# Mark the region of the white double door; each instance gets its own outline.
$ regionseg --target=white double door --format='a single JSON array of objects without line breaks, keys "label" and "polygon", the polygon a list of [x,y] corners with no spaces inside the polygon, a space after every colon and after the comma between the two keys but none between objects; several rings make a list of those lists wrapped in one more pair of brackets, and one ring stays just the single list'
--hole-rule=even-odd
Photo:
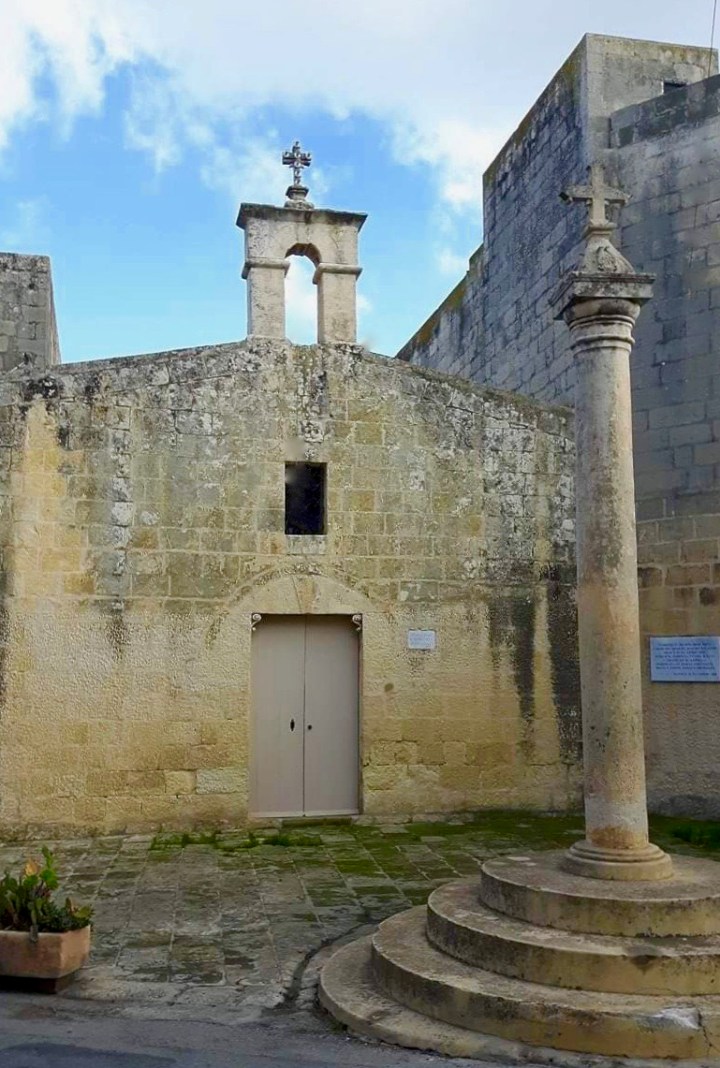
[{"label": "white double door", "polygon": [[320,816],[358,813],[359,782],[358,713],[359,676],[359,635],[349,616],[271,616],[260,618],[252,637],[252,678],[253,720],[251,764],[251,813],[256,816]]}]

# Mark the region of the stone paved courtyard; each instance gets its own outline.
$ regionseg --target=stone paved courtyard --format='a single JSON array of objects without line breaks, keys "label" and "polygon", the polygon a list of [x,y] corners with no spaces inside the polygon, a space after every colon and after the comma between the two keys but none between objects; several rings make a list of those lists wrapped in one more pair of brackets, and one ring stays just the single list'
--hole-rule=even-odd
[{"label": "stone paved courtyard", "polygon": [[[91,964],[61,997],[134,1004],[140,1014],[189,1015],[201,1008],[204,1019],[256,1019],[273,1010],[308,1008],[313,1000],[317,969],[339,940],[362,934],[390,914],[423,902],[437,884],[476,873],[481,860],[495,853],[566,846],[582,833],[580,816],[541,816],[524,813],[491,813],[466,822],[397,824],[382,826],[327,824],[248,833],[108,837],[52,843],[66,887],[75,899],[94,903],[95,926]],[[664,848],[707,855],[707,849],[720,845],[718,825],[659,819],[655,822],[654,837]],[[0,869],[12,868],[39,850],[40,842],[0,846]],[[703,843],[690,845],[688,836]]]}]

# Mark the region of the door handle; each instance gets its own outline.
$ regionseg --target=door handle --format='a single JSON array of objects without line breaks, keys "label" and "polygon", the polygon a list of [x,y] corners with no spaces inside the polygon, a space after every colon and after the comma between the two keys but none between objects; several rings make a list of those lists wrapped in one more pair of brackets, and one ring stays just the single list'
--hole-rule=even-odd
[{"label": "door handle", "polygon": [[291,732],[294,731],[295,727],[295,720],[293,719],[291,719],[290,724],[290,728]]},{"label": "door handle", "polygon": [[308,724],[307,729],[309,731],[313,730],[312,729],[312,724]]}]

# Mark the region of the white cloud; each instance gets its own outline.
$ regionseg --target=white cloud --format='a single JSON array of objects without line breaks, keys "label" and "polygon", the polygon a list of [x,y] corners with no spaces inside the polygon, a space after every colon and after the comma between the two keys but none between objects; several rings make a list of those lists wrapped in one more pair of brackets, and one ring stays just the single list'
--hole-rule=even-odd
[{"label": "white cloud", "polygon": [[[384,122],[398,160],[427,167],[436,176],[439,200],[455,215],[478,209],[481,171],[557,65],[586,30],[707,43],[707,0],[687,0],[682,6],[668,0],[607,0],[588,27],[586,7],[567,0],[519,0],[511,6],[487,0],[365,0],[356,4],[333,0],[87,0],[0,0],[0,149],[21,124],[46,118],[68,124],[77,116],[101,108],[108,76],[124,68],[135,76],[128,125],[128,142],[149,152],[157,168],[167,167],[203,144],[208,157],[203,165],[206,179],[224,188],[240,179],[256,189],[270,180],[269,150],[276,151],[276,139],[252,124],[264,107],[280,106],[295,112],[300,133],[303,114],[319,110],[337,118],[359,113]],[[227,151],[239,154],[235,165]]]},{"label": "white cloud", "polygon": [[469,208],[479,210],[482,196],[482,173],[502,143],[504,131],[495,128],[483,129],[464,118],[441,118],[428,127],[421,125],[405,125],[395,130],[395,151],[397,156],[407,162],[429,164],[436,170],[442,202],[450,209],[461,210]]},{"label": "white cloud", "polygon": [[468,266],[468,262],[467,257],[457,253],[450,248],[441,248],[437,255],[437,264],[439,269],[442,274],[454,277],[461,278],[467,272]]},{"label": "white cloud", "polygon": [[[460,207],[470,201],[468,161],[476,171],[478,154],[495,143],[482,118],[453,119],[447,108],[458,106],[449,79],[451,53],[462,40],[461,22],[482,25],[484,2],[473,6],[466,0],[396,0],[389,6],[382,0],[365,0],[358,6],[328,0],[264,0],[263,4],[234,0],[173,0],[171,14],[166,0],[3,0],[0,8],[0,148],[19,124],[49,116],[65,121],[101,107],[107,76],[124,67],[132,74],[132,96],[127,117],[127,143],[148,152],[158,170],[176,164],[186,151],[204,146],[204,179],[237,195],[245,183],[258,192],[278,185],[277,136],[252,129],[250,118],[265,106],[283,106],[297,112],[300,130],[303,112],[315,108],[339,119],[357,112],[388,122],[399,159],[411,164],[428,164],[439,173],[440,196]],[[312,193],[320,198],[327,187],[327,176],[312,168]]]},{"label": "white cloud", "polygon": [[374,311],[374,307],[371,301],[362,293],[358,291],[357,298],[358,332],[358,339],[360,344],[370,351],[375,351],[377,344],[374,334],[371,331],[371,325]]},{"label": "white cloud", "polygon": [[57,104],[56,118],[68,124],[79,114],[98,109],[103,101],[105,77],[120,64],[137,60],[143,52],[134,27],[121,17],[112,0],[3,0],[0,12],[0,147],[5,146],[14,127],[44,114],[46,103],[41,94],[39,82],[42,77],[53,83]]},{"label": "white cloud", "polygon": [[48,240],[49,228],[47,217],[49,204],[44,197],[19,200],[13,206],[9,214],[10,218],[0,228],[0,248],[4,251],[14,251],[26,253],[36,253],[42,251],[41,247]]},{"label": "white cloud", "polygon": [[139,73],[133,79],[130,105],[125,116],[125,133],[128,146],[148,153],[157,172],[161,171],[179,162],[182,157],[186,139],[192,140],[194,132],[199,141],[203,129],[211,137],[211,130],[192,116],[192,106],[186,102],[184,108],[177,92],[167,78]]}]

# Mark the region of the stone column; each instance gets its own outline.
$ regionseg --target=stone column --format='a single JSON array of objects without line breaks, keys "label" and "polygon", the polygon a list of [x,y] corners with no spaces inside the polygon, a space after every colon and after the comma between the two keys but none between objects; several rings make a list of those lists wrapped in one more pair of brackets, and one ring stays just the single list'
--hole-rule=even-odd
[{"label": "stone column", "polygon": [[330,342],[340,342],[355,343],[357,335],[356,291],[357,280],[362,270],[359,266],[320,262],[314,274],[313,281],[318,287],[318,339],[319,343]]},{"label": "stone column", "polygon": [[249,336],[283,339],[285,335],[285,278],[289,265],[286,259],[268,259],[246,258],[241,277],[247,280],[247,332]]},{"label": "stone column", "polygon": [[648,840],[642,704],[629,358],[633,343],[633,325],[643,303],[651,297],[653,276],[638,275],[608,240],[612,225],[592,218],[586,231],[587,244],[580,270],[572,273],[563,285],[557,301],[558,313],[569,325],[576,372],[576,485],[578,612],[584,757],[586,838],[569,849],[562,866],[579,875],[618,880],[664,879],[673,873],[670,858]]}]

